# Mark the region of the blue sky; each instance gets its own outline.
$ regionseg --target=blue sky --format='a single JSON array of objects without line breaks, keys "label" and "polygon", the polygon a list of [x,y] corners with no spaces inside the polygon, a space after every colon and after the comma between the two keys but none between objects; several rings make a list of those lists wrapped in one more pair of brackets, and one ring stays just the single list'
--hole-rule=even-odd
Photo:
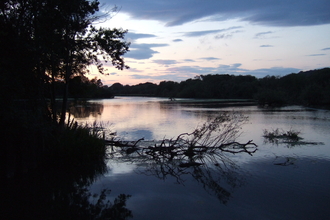
[{"label": "blue sky", "polygon": [[[164,80],[181,81],[198,75],[215,74],[252,75],[258,77],[263,77],[267,75],[274,75],[279,76],[306,70],[317,69],[330,66],[330,0],[212,0],[99,0],[103,5],[102,10],[108,11],[116,5],[120,10],[112,18],[99,24],[100,26],[112,28],[121,28],[129,30],[125,40],[132,42],[130,50],[124,57],[126,62],[131,68],[127,70],[120,71],[110,66],[107,67],[109,76],[96,75],[106,84],[110,85],[116,82],[130,85],[146,82],[157,83]],[[97,73],[92,69],[92,76]]]}]

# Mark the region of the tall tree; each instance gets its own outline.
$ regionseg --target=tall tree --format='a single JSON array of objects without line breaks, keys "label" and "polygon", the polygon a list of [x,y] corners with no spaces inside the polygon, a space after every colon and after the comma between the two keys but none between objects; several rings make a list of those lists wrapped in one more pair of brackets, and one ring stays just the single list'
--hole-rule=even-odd
[{"label": "tall tree", "polygon": [[[45,84],[50,84],[51,104],[51,114],[54,122],[58,122],[60,126],[64,125],[66,112],[69,82],[71,78],[77,75],[84,75],[87,71],[87,66],[95,64],[100,72],[104,74],[103,61],[111,61],[114,66],[121,70],[129,67],[125,65],[124,60],[122,56],[129,50],[129,43],[124,41],[124,37],[127,31],[120,29],[96,28],[92,23],[100,18],[97,14],[99,10],[99,0],[94,0],[90,1],[86,0],[5,0],[0,5],[0,23],[4,28],[0,33],[2,45],[9,41],[13,45],[19,45],[8,58],[1,64],[10,64],[7,72],[17,72],[19,76],[30,72],[38,83],[38,92],[40,97],[44,97]],[[55,92],[54,85],[55,81],[61,79],[65,84],[63,94],[63,99],[60,119],[58,121],[55,106]],[[23,50],[24,56],[18,61],[28,60],[29,65],[19,64],[21,69],[16,68],[15,63]],[[5,55],[5,51],[1,51],[1,55]]]}]

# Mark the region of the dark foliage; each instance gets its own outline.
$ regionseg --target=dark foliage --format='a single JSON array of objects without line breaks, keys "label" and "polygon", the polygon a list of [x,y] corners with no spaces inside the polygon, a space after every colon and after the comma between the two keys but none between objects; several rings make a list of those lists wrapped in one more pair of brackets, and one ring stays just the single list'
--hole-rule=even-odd
[{"label": "dark foliage", "polygon": [[86,77],[84,76],[75,76],[74,78],[70,79],[69,96],[69,97],[76,98],[113,98],[113,94],[109,87],[107,86],[103,86],[103,84],[101,80],[96,78],[90,80]]},{"label": "dark foliage", "polygon": [[[95,0],[56,0],[5,0],[0,2],[0,93],[0,120],[1,126],[0,153],[0,177],[4,185],[1,189],[1,219],[125,219],[132,215],[125,207],[126,195],[121,195],[112,203],[106,201],[105,192],[101,193],[96,203],[89,202],[91,195],[86,188],[97,176],[105,171],[105,162],[106,150],[103,135],[96,127],[80,126],[67,119],[67,101],[69,93],[75,98],[85,98],[112,97],[110,89],[102,85],[101,80],[95,79],[88,80],[84,75],[88,72],[87,66],[94,63],[103,74],[103,61],[109,61],[118,69],[128,68],[122,57],[128,50],[129,44],[123,40],[126,30],[97,28],[92,25],[98,18],[99,2]],[[62,99],[61,106],[55,101],[60,95]]]},{"label": "dark foliage", "polygon": [[[90,80],[84,76],[88,71],[87,66],[94,63],[102,74],[103,70],[103,61],[109,61],[118,69],[128,68],[122,57],[128,50],[129,43],[123,41],[126,31],[119,29],[107,29],[94,27],[92,23],[100,18],[97,14],[99,7],[99,1],[75,0],[70,1],[62,0],[55,1],[51,0],[17,0],[13,1],[5,0],[0,2],[0,75],[0,103],[1,107],[0,120],[5,138],[1,140],[2,153],[0,159],[4,168],[1,174],[7,175],[12,166],[29,169],[37,166],[46,153],[60,149],[61,143],[69,140],[69,137],[62,141],[61,137],[69,132],[71,128],[66,128],[67,102],[69,95],[74,98],[97,98],[101,97],[112,98],[113,94],[108,87],[102,85],[101,80],[95,78]],[[62,98],[60,107],[55,98]],[[25,163],[36,164],[26,166]],[[9,160],[12,165],[6,164]],[[89,136],[88,132],[83,135]]]},{"label": "dark foliage", "polygon": [[[110,61],[118,69],[127,68],[122,57],[128,50],[129,43],[123,40],[126,31],[119,29],[106,29],[93,27],[92,23],[99,18],[95,15],[99,8],[99,1],[75,0],[70,1],[62,0],[17,0],[11,1],[5,0],[0,2],[0,93],[0,121],[1,125],[0,154],[0,177],[4,186],[0,189],[2,202],[1,219],[106,219],[127,219],[131,212],[123,213],[127,196],[119,196],[112,205],[105,201],[104,193],[100,194],[99,200],[94,204],[89,203],[90,193],[85,189],[97,176],[105,170],[104,160],[106,155],[106,149],[103,136],[96,127],[80,126],[67,119],[67,101],[69,92],[75,98],[113,97],[111,91],[97,79],[89,80],[83,75],[88,72],[87,66],[95,63],[102,74],[103,70],[102,61]],[[62,97],[61,106],[57,106],[55,98]],[[102,55],[103,59],[99,60],[98,55]],[[112,207],[118,207],[117,211]]]}]

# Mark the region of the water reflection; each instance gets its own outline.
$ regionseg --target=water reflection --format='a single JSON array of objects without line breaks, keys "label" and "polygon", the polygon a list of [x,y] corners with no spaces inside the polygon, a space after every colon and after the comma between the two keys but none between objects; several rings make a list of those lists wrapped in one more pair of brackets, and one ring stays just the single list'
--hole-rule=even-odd
[{"label": "water reflection", "polygon": [[69,113],[75,117],[76,118],[87,118],[91,116],[92,117],[96,118],[100,116],[103,112],[104,108],[104,106],[102,103],[94,102],[88,102],[83,100],[80,100],[72,102],[69,105]]},{"label": "water reflection", "polygon": [[[133,210],[135,219],[280,219],[327,219],[329,212],[327,205],[330,197],[328,188],[330,181],[328,173],[330,157],[329,138],[330,125],[329,120],[329,111],[311,110],[298,106],[293,106],[277,108],[262,108],[255,106],[235,107],[188,105],[166,102],[159,100],[127,98],[110,100],[96,100],[91,102],[101,102],[104,107],[103,114],[95,118],[80,118],[81,123],[89,120],[110,121],[120,137],[125,136],[124,140],[135,140],[144,136],[146,140],[160,140],[164,138],[173,137],[183,132],[191,131],[208,117],[213,116],[221,112],[237,111],[249,116],[249,123],[243,126],[243,133],[239,140],[253,139],[260,147],[258,151],[251,156],[243,153],[233,155],[225,153],[215,155],[210,152],[201,155],[197,154],[190,159],[187,155],[182,159],[175,157],[171,158],[171,151],[161,157],[148,147],[154,147],[161,142],[147,142],[136,151],[121,147],[113,147],[112,156],[108,163],[113,169],[93,186],[96,191],[105,186],[109,186],[116,191],[123,190],[133,195],[128,201],[129,207]],[[280,148],[270,143],[265,143],[262,134],[263,129],[272,129],[280,128],[285,130],[296,129],[301,132],[302,137],[309,142],[320,141],[325,145],[303,145],[288,148],[282,143]]]},{"label": "water reflection", "polygon": [[286,166],[295,165],[295,163],[297,160],[297,158],[291,157],[281,158],[276,156],[276,157],[273,163],[274,163],[274,165]]},{"label": "water reflection", "polygon": [[218,198],[221,203],[227,203],[231,196],[231,192],[237,187],[242,185],[244,181],[242,177],[239,173],[239,167],[234,164],[229,158],[222,154],[218,153],[212,154],[208,153],[203,155],[199,155],[198,157],[189,159],[190,162],[183,162],[182,160],[166,161],[159,162],[159,159],[148,160],[146,169],[140,173],[148,175],[152,175],[160,179],[165,180],[168,175],[176,178],[176,182],[184,185],[187,175],[192,176],[197,182],[201,184],[204,189]]},{"label": "water reflection", "polygon": [[126,219],[132,216],[132,212],[126,208],[126,201],[130,196],[123,194],[119,195],[113,202],[106,200],[106,196],[110,193],[110,190],[104,189],[97,194],[93,194],[89,191],[89,187],[95,180],[106,172],[106,166],[103,159],[92,164],[76,165],[64,165],[58,164],[45,167],[27,175],[22,175],[18,177],[2,180],[5,186],[2,190],[2,201],[4,202],[1,208],[1,219]]},{"label": "water reflection", "polygon": [[184,184],[186,176],[191,176],[208,192],[215,195],[222,203],[226,204],[230,198],[234,188],[242,185],[243,181],[239,174],[239,168],[225,153],[235,154],[240,153],[246,153],[251,155],[256,152],[257,146],[251,141],[244,144],[235,141],[238,134],[241,124],[245,123],[246,118],[242,115],[230,114],[222,114],[217,117],[208,121],[201,126],[197,128],[191,133],[183,133],[172,139],[166,139],[156,142],[140,142],[144,140],[142,138],[134,142],[125,142],[113,140],[109,141],[110,146],[109,151],[110,158],[127,162],[134,163],[143,167],[139,172],[148,176],[154,176],[162,180],[173,177],[178,184]]},{"label": "water reflection", "polygon": [[229,200],[234,189],[243,185],[244,183],[244,178],[239,167],[224,153],[220,151],[205,151],[195,150],[199,152],[193,156],[181,157],[172,155],[179,154],[184,151],[172,151],[168,149],[154,149],[150,147],[140,149],[130,150],[133,148],[119,147],[114,147],[113,145],[111,153],[110,151],[111,158],[117,161],[136,164],[141,169],[137,169],[135,172],[149,176],[153,176],[161,180],[165,180],[172,176],[176,181],[176,183],[184,185],[187,178],[189,176],[193,177],[206,191],[218,198],[220,202],[226,204]]}]

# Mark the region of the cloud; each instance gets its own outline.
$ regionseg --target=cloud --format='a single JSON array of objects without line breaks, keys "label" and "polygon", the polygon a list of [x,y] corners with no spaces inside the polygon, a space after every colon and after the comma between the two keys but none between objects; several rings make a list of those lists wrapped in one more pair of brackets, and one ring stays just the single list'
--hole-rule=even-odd
[{"label": "cloud", "polygon": [[194,77],[194,75],[186,75],[184,76],[175,74],[171,74],[155,75],[141,75],[136,74],[129,76],[134,79],[143,79],[149,81],[155,80],[158,81],[174,81],[179,82],[187,80],[189,78]]},{"label": "cloud", "polygon": [[301,71],[301,69],[294,68],[276,67],[266,68],[251,70],[241,68],[241,63],[235,63],[230,65],[220,65],[217,67],[210,67],[188,66],[172,67],[167,69],[168,74],[156,75],[146,75],[134,74],[129,77],[136,79],[152,80],[161,81],[165,80],[170,81],[178,81],[176,82],[184,81],[197,75],[219,74],[240,75],[250,75],[254,76],[258,78],[262,78],[266,76],[282,76],[287,75],[291,73],[297,73]]},{"label": "cloud", "polygon": [[273,45],[260,45],[260,47],[273,47]]},{"label": "cloud", "polygon": [[181,39],[174,39],[173,42],[180,42],[184,40]]},{"label": "cloud", "polygon": [[217,35],[213,38],[218,39],[228,39],[232,37],[234,35],[230,34],[221,34]]},{"label": "cloud", "polygon": [[152,57],[154,55],[152,54],[160,53],[156,51],[149,48],[140,48],[136,50],[130,50],[125,56],[126,58],[139,59],[148,59]]},{"label": "cloud", "polygon": [[192,66],[188,66],[172,67],[167,69],[168,72],[181,73],[193,75],[217,74],[236,74],[246,70],[238,68],[243,64],[237,63],[234,64],[228,65],[220,65],[217,67],[208,67]]},{"label": "cloud", "polygon": [[145,72],[143,71],[135,68],[131,68],[127,71],[132,72]]},{"label": "cloud", "polygon": [[235,30],[237,31],[233,31],[228,33],[219,34],[214,37],[214,39],[227,39],[232,38],[234,34],[239,33],[245,32],[241,30]]},{"label": "cloud", "polygon": [[208,67],[190,66],[181,66],[177,67],[172,67],[167,69],[166,71],[173,73],[184,74],[196,75],[197,74],[209,74],[215,71],[215,68],[213,67]]},{"label": "cloud", "polygon": [[251,70],[240,68],[242,64],[238,63],[234,63],[236,64],[226,65],[219,65],[218,69],[219,73],[220,74],[224,74],[243,75],[251,75],[260,78],[264,77],[268,75],[275,76],[281,76],[289,74],[295,72],[299,72],[300,70],[301,69],[294,68],[274,67]]},{"label": "cloud", "polygon": [[175,26],[205,18],[212,20],[221,20],[236,19],[258,24],[270,26],[305,26],[326,24],[330,24],[330,1],[326,0],[279,0],[275,1],[245,0],[218,1],[210,0],[201,1],[189,0],[159,0],[155,1],[145,0],[139,0],[138,2],[134,0],[99,0],[112,5],[114,4],[121,7],[121,12],[128,13],[132,18],[137,19],[157,20],[163,22],[167,26]]},{"label": "cloud", "polygon": [[220,60],[222,60],[220,58],[212,57],[206,57],[202,58],[199,59],[201,59],[209,61]]},{"label": "cloud", "polygon": [[327,54],[309,54],[311,55],[306,55],[309,56],[325,56]]},{"label": "cloud", "polygon": [[137,40],[135,39],[147,38],[158,37],[155,35],[151,34],[147,34],[137,33],[129,32],[124,36],[128,39]]},{"label": "cloud", "polygon": [[177,61],[175,60],[153,60],[153,62],[158,64],[165,65],[177,64]]},{"label": "cloud", "polygon": [[197,62],[195,60],[191,59],[185,59],[182,61],[187,62]]},{"label": "cloud", "polygon": [[266,34],[268,38],[268,35],[274,33],[272,31],[268,31],[266,32],[261,32],[256,34],[254,38],[261,39],[266,38]]},{"label": "cloud", "polygon": [[170,46],[167,44],[132,44],[129,52],[126,54],[125,55],[126,58],[141,59],[148,59],[152,57],[154,53],[155,54],[160,52],[150,49],[156,47],[161,47]]},{"label": "cloud", "polygon": [[324,51],[327,50],[330,50],[330,47],[326,48],[321,49]]},{"label": "cloud", "polygon": [[148,75],[144,75],[134,74],[129,76],[132,78],[135,79],[148,79],[152,78]]},{"label": "cloud", "polygon": [[245,69],[239,68],[242,64],[240,63],[233,63],[235,64],[227,65],[219,65],[217,69],[216,67],[216,72],[219,74],[235,74],[233,75],[241,74],[241,73],[246,71]]},{"label": "cloud", "polygon": [[217,33],[221,31],[222,30],[208,30],[206,31],[201,31],[185,32],[183,35],[183,36],[188,37],[197,37],[210,34]]},{"label": "cloud", "polygon": [[132,43],[131,48],[138,48],[136,49],[146,48],[161,47],[170,46],[167,44],[133,44]]},{"label": "cloud", "polygon": [[253,70],[249,70],[245,71],[245,74],[252,75],[260,78],[264,77],[268,75],[271,76],[282,76],[287,75],[291,73],[297,73],[301,71],[301,69],[293,68],[275,67],[271,67],[273,68],[265,68]]},{"label": "cloud", "polygon": [[237,63],[238,64],[226,65],[221,65],[217,68],[221,75],[222,74],[244,75],[251,75],[260,78],[264,77],[268,75],[273,76],[283,76],[292,73],[296,73],[302,70],[301,69],[293,68],[276,67],[266,68],[251,70],[240,68],[241,64]]},{"label": "cloud", "polygon": [[241,68],[242,64],[240,63],[233,63],[235,64],[227,65],[220,65],[217,67],[209,67],[189,66],[185,66],[168,68],[167,70],[168,72],[185,74],[189,74],[193,76],[196,75],[219,74],[242,75],[251,75],[260,78],[264,77],[268,75],[275,76],[281,76],[286,75],[292,73],[301,71],[301,69],[293,68],[278,67],[266,68],[251,70]]},{"label": "cloud", "polygon": [[205,35],[212,34],[216,33],[223,32],[235,29],[239,29],[243,27],[241,26],[235,26],[228,28],[224,29],[210,30],[200,31],[184,32],[183,31],[183,36],[190,37],[197,37]]}]

